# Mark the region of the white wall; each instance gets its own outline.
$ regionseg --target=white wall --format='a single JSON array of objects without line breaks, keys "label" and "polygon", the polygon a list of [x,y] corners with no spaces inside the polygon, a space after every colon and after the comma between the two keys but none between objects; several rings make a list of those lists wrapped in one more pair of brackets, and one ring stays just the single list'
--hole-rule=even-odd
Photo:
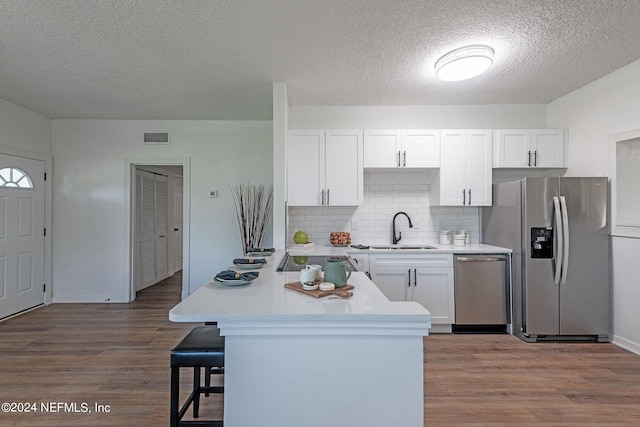
[{"label": "white wall", "polygon": [[[640,61],[637,61],[547,105],[549,127],[568,127],[570,138],[568,176],[608,176],[608,139],[610,135],[632,130],[640,129],[640,86],[638,78],[640,74]],[[640,318],[637,311],[640,306],[640,274],[637,267],[640,253],[640,239],[612,237],[613,341],[640,354]]]},{"label": "white wall", "polygon": [[[467,228],[472,234],[472,242],[477,242],[479,234],[479,209],[466,207],[430,207],[429,183],[433,181],[434,171],[425,170],[365,170],[364,202],[362,206],[347,208],[325,207],[288,207],[289,221],[286,240],[291,243],[293,233],[299,229],[305,230],[319,243],[327,245],[330,231],[350,231],[353,243],[378,244],[387,244],[391,242],[391,222],[395,212],[404,210],[421,229],[402,228],[403,244],[437,243],[440,229],[458,230]],[[489,105],[467,106],[444,105],[438,106],[292,106],[289,110],[289,129],[433,129],[456,128],[546,128],[546,106],[537,105]],[[358,229],[351,228],[354,220]],[[509,176],[513,180],[519,177]]]},{"label": "white wall", "polygon": [[289,110],[289,129],[414,129],[479,128],[547,128],[546,107],[540,104],[516,104],[512,105],[442,105],[408,106],[292,106]]},{"label": "white wall", "polygon": [[[139,158],[190,158],[190,188],[185,188],[185,192],[190,192],[190,225],[190,264],[183,266],[190,271],[190,291],[209,281],[219,271],[229,266],[233,258],[243,254],[236,220],[235,209],[229,186],[242,182],[272,184],[272,121],[145,121],[123,120],[53,120],[54,183],[53,187],[53,302],[88,301],[127,301],[129,283],[127,259],[129,231],[126,226],[128,216],[125,186],[127,173],[126,162]],[[171,131],[171,145],[147,146],[141,144],[144,131]],[[218,190],[218,198],[209,198],[209,190]],[[268,234],[266,243],[270,245],[272,238]]]},{"label": "white wall", "polygon": [[0,99],[0,152],[17,155],[34,153],[38,153],[40,158],[45,157],[50,157],[51,153],[51,143],[52,139],[51,135],[52,123],[50,119],[6,101]]}]

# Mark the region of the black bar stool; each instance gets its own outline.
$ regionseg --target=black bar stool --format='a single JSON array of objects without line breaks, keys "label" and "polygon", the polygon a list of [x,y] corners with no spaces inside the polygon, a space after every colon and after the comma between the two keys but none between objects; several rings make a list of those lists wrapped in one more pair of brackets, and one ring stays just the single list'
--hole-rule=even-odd
[{"label": "black bar stool", "polygon": [[[219,329],[214,325],[206,325],[194,328],[171,352],[171,386],[170,427],[193,426],[210,427],[223,426],[223,421],[206,421],[202,420],[192,421],[182,421],[183,417],[191,404],[193,404],[193,417],[198,419],[199,403],[201,394],[209,395],[209,393],[224,393],[224,386],[210,387],[210,375],[224,373],[224,337],[220,336]],[[187,400],[182,407],[178,410],[180,371],[182,367],[194,367],[193,389]],[[205,385],[201,386],[201,368],[205,368]]]}]

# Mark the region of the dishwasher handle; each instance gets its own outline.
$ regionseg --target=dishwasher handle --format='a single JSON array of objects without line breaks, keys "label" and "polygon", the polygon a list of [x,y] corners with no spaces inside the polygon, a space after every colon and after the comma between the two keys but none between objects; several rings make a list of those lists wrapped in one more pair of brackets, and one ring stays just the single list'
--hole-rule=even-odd
[{"label": "dishwasher handle", "polygon": [[507,258],[504,256],[479,256],[461,257],[459,256],[455,258],[459,262],[493,262],[506,261]]}]

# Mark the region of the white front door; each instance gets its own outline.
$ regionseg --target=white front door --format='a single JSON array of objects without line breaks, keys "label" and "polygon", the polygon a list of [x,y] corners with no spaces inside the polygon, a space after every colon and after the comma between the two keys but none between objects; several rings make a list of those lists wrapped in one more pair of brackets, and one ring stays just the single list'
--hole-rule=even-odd
[{"label": "white front door", "polygon": [[44,303],[44,181],[45,166],[43,161],[0,154],[0,319]]}]

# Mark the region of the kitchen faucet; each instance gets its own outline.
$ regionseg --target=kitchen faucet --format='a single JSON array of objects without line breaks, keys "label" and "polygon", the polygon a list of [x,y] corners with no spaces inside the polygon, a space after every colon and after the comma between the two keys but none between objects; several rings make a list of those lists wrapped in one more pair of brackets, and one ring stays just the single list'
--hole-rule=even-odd
[{"label": "kitchen faucet", "polygon": [[397,216],[401,214],[407,217],[409,224],[409,228],[413,228],[412,222],[409,216],[404,212],[399,212],[394,215],[392,222],[392,240],[393,244],[396,244],[402,239],[400,230],[398,233],[398,237],[396,237],[396,228],[395,221]]}]

